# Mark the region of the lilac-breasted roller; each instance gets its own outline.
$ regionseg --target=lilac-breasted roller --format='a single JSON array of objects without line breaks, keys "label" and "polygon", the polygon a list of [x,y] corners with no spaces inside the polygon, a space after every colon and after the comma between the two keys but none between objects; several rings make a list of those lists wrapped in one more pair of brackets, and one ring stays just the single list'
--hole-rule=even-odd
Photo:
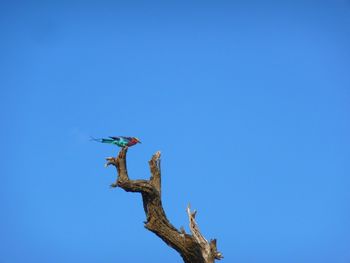
[{"label": "lilac-breasted roller", "polygon": [[99,138],[101,139],[91,138],[91,139],[98,142],[112,144],[116,145],[120,147],[130,147],[138,143],[142,143],[141,142],[138,138],[134,137],[116,136],[112,136],[108,138]]}]

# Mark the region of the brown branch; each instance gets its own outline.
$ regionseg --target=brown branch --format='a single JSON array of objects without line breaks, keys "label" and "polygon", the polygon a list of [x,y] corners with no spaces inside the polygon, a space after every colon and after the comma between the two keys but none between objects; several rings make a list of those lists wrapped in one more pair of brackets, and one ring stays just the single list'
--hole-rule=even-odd
[{"label": "brown branch", "polygon": [[207,241],[201,233],[197,224],[195,220],[195,218],[197,211],[191,212],[190,210],[190,206],[189,204],[187,208],[187,212],[189,219],[189,224],[192,235],[195,239],[201,248],[202,254],[203,254],[203,258],[208,262],[214,262],[215,259],[221,260],[223,257],[221,253],[217,251],[216,240],[217,239],[214,239],[209,242]]},{"label": "brown branch", "polygon": [[150,169],[151,175],[150,179],[150,183],[158,190],[160,196],[161,194],[161,177],[160,162],[160,158],[161,154],[159,150],[156,154],[154,154],[149,162]]},{"label": "brown branch", "polygon": [[159,151],[153,155],[149,163],[151,174],[150,180],[130,180],[128,175],[126,163],[126,155],[129,148],[126,147],[121,149],[117,157],[108,157],[106,166],[112,165],[117,168],[118,175],[116,181],[110,187],[119,187],[128,192],[137,192],[141,193],[143,200],[143,204],[146,216],[145,227],[154,233],[159,237],[167,244],[178,252],[182,257],[185,263],[211,263],[222,258],[222,254],[217,251],[215,238],[209,242],[204,238],[200,232],[197,224],[194,219],[196,213],[191,213],[189,206],[187,209],[190,223],[190,227],[192,235],[187,234],[182,227],[179,231],[172,225],[167,218],[162,205],[161,198],[161,182],[160,155]]}]

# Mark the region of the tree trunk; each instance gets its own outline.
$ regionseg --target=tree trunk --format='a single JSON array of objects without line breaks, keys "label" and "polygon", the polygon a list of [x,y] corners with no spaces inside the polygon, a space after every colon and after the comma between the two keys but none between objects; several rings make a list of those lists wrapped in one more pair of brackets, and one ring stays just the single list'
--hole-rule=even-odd
[{"label": "tree trunk", "polygon": [[128,192],[136,192],[141,193],[143,201],[144,210],[146,215],[145,228],[153,232],[167,244],[178,252],[186,263],[213,263],[216,259],[220,260],[223,257],[221,253],[217,251],[216,238],[208,242],[202,235],[195,220],[196,211],[191,212],[188,205],[187,210],[191,234],[186,234],[183,228],[179,230],[172,225],[167,218],[162,205],[161,198],[161,181],[160,158],[160,152],[155,153],[149,162],[151,176],[149,180],[130,180],[128,176],[126,161],[127,147],[121,149],[116,158],[112,157],[107,158],[106,166],[112,165],[116,167],[118,174],[116,182],[111,185],[113,187],[119,187]]}]

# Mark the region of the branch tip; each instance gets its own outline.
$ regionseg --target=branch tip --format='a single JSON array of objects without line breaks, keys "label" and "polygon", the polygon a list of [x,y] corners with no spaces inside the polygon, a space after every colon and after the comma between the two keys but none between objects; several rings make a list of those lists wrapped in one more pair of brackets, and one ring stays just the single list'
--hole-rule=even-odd
[{"label": "branch tip", "polygon": [[186,232],[183,226],[181,226],[180,229],[180,231],[182,234],[186,234]]},{"label": "branch tip", "polygon": [[105,158],[107,162],[105,163],[104,167],[109,167],[107,166],[112,165],[116,166],[116,159],[113,157],[107,157]]}]

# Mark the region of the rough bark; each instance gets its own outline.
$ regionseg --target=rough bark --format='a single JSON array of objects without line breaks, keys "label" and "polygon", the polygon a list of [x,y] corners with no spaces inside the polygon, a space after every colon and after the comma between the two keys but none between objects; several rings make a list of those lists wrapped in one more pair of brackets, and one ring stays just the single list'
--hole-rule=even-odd
[{"label": "rough bark", "polygon": [[126,156],[128,149],[127,147],[121,149],[117,157],[111,157],[107,158],[106,166],[112,165],[117,168],[117,179],[110,187],[119,187],[128,192],[136,192],[141,193],[143,201],[143,205],[146,216],[145,227],[154,233],[159,237],[167,244],[178,252],[186,263],[213,263],[216,259],[220,260],[223,257],[221,253],[217,251],[216,239],[209,242],[201,234],[195,219],[196,211],[191,213],[189,205],[187,211],[191,234],[187,234],[182,227],[180,231],[172,225],[167,218],[162,205],[161,198],[161,180],[160,157],[160,152],[155,153],[149,162],[151,176],[149,180],[130,180],[128,175],[126,161]]}]

